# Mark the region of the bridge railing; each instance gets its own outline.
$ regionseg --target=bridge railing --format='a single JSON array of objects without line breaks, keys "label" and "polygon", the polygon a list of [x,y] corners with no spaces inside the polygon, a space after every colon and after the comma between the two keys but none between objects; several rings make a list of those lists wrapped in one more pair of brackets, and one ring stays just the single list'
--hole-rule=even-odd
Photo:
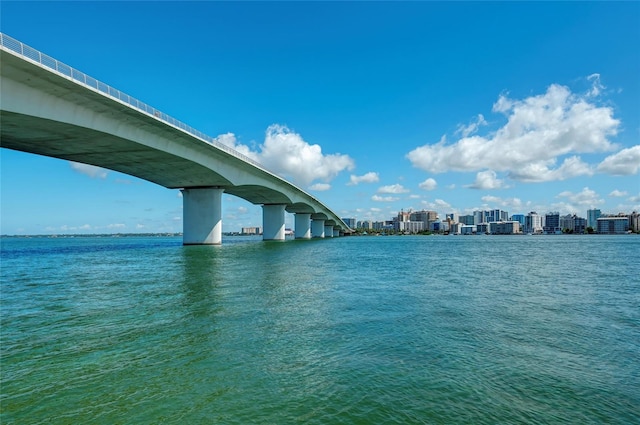
[{"label": "bridge railing", "polygon": [[274,174],[257,161],[243,154],[196,129],[128,95],[53,58],[5,34],[0,33],[0,45],[11,51],[40,64],[59,74],[98,91],[107,96],[125,103],[131,107],[150,115],[161,121],[176,127],[224,151],[269,173]]}]

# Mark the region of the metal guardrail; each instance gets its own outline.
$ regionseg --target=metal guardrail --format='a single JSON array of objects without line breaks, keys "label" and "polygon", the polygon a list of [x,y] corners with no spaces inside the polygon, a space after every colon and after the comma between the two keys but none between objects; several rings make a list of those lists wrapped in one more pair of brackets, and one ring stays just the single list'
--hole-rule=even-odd
[{"label": "metal guardrail", "polygon": [[63,76],[71,79],[76,82],[98,91],[107,96],[125,103],[131,107],[184,131],[226,152],[271,174],[275,174],[253,159],[220,142],[196,129],[132,97],[53,58],[7,35],[0,32],[0,45],[23,57],[36,62]]},{"label": "metal guardrail", "polygon": [[[124,103],[135,109],[183,131],[256,167],[281,180],[286,181],[273,172],[269,170],[257,161],[243,154],[196,129],[130,96],[51,57],[5,34],[0,31],[0,46],[29,60],[36,62],[54,72],[84,86],[97,91],[106,96]],[[313,196],[294,186],[320,205],[324,205]],[[342,221],[337,215],[333,213],[338,220]]]}]

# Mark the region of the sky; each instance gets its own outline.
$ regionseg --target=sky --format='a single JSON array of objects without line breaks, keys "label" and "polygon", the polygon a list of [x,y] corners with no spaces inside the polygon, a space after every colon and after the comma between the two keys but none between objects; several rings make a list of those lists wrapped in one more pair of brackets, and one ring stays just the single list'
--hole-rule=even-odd
[{"label": "sky", "polygon": [[[316,197],[340,216],[373,221],[389,220],[401,210],[436,210],[442,218],[449,213],[468,214],[476,210],[500,208],[511,214],[554,211],[586,217],[587,209],[598,208],[604,213],[640,211],[640,2],[80,2],[0,2],[0,31],[144,102],[242,152]],[[113,171],[0,148],[0,234],[182,232],[182,200],[180,192]],[[230,195],[223,195],[223,232],[262,225],[262,208]],[[286,214],[286,227],[293,227],[294,215]]]}]

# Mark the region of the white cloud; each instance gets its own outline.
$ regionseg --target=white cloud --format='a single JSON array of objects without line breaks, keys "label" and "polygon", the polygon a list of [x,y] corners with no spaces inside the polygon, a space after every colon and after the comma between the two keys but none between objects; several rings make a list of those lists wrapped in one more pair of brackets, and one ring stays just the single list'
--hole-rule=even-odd
[{"label": "white cloud", "polygon": [[637,145],[630,148],[624,149],[615,154],[608,156],[598,165],[597,169],[598,171],[614,175],[630,175],[637,174],[640,168],[640,145]]},{"label": "white cloud", "polygon": [[592,82],[592,87],[590,91],[588,92],[588,96],[593,97],[600,95],[601,91],[606,88],[601,84],[600,79],[600,74],[596,73],[593,74],[587,77],[588,81]]},{"label": "white cloud", "polygon": [[337,154],[324,155],[320,146],[316,144],[309,144],[298,134],[284,126],[273,124],[267,128],[264,143],[259,146],[260,151],[252,150],[249,146],[238,143],[234,134],[230,133],[219,135],[215,140],[258,162],[268,169],[302,186],[308,186],[315,180],[329,181],[345,170],[352,170],[355,166],[353,159],[347,155]]},{"label": "white cloud", "polygon": [[530,203],[524,204],[520,198],[513,197],[513,198],[503,198],[488,195],[481,197],[482,201],[489,205],[495,205],[507,208],[518,210],[529,204]]},{"label": "white cloud", "polygon": [[384,193],[395,194],[406,193],[410,191],[402,186],[403,185],[397,184],[392,184],[394,185],[389,185],[380,187],[377,191],[377,193]]},{"label": "white cloud", "polygon": [[566,205],[565,210],[570,211],[585,210],[604,203],[604,200],[600,198],[596,192],[585,186],[582,191],[577,193],[573,193],[569,191],[564,191],[558,194],[556,198],[566,198],[570,204]]},{"label": "white cloud", "polygon": [[379,177],[378,173],[374,172],[369,172],[361,176],[351,175],[350,178],[350,182],[346,184],[349,185],[357,185],[360,183],[372,183],[377,182],[379,181]]},{"label": "white cloud", "polygon": [[103,168],[87,164],[80,163],[69,161],[69,163],[72,169],[80,173],[88,176],[92,178],[96,178],[105,179],[107,176],[107,171]]},{"label": "white cloud", "polygon": [[458,129],[456,130],[455,134],[461,134],[463,138],[468,137],[468,136],[477,132],[480,126],[484,126],[488,124],[487,123],[482,114],[479,114],[474,122],[472,122],[468,125],[461,125],[463,124],[458,125]]},{"label": "white cloud", "polygon": [[429,191],[436,189],[437,185],[436,179],[431,178],[426,179],[426,180],[419,184],[419,188]]},{"label": "white cloud", "polygon": [[492,170],[485,170],[487,171],[478,172],[474,183],[467,186],[474,189],[481,189],[485,190],[507,188],[503,180],[497,178],[496,172]]},{"label": "white cloud", "polygon": [[326,183],[317,183],[309,187],[310,190],[319,191],[326,191],[330,189],[331,187],[331,185]]},{"label": "white cloud", "polygon": [[337,176],[342,170],[351,170],[355,167],[354,162],[348,155],[335,154],[323,155],[321,148],[318,144],[311,145],[304,141],[300,135],[291,131],[286,127],[278,125],[272,125],[267,129],[264,143],[261,147],[260,162],[269,169],[288,177],[297,183],[306,186],[316,179],[329,181]]},{"label": "white cloud", "polygon": [[126,227],[126,225],[122,223],[113,223],[115,224],[111,224],[107,225],[107,228],[112,229],[121,229]]},{"label": "white cloud", "polygon": [[557,181],[584,175],[592,175],[593,171],[591,167],[580,159],[577,155],[565,159],[560,167],[556,168],[549,168],[549,166],[555,164],[555,160],[534,162],[524,165],[521,168],[512,170],[508,174],[510,178],[524,182],[538,182]]},{"label": "white cloud", "polygon": [[[434,173],[453,171],[469,172],[485,169],[508,172],[510,178],[528,181],[547,181],[551,179],[562,179],[587,173],[588,167],[577,157],[564,161],[563,166],[554,170],[550,168],[561,156],[579,153],[603,152],[612,150],[615,146],[607,139],[617,134],[620,121],[613,117],[613,108],[595,105],[591,96],[573,94],[567,87],[552,84],[543,95],[532,96],[521,100],[513,100],[502,94],[493,106],[493,112],[505,114],[508,122],[496,131],[486,136],[470,135],[464,136],[457,141],[449,144],[444,136],[439,142],[418,147],[405,155],[415,167]],[[544,176],[542,180],[533,178],[535,170],[540,170]]]},{"label": "white cloud", "polygon": [[623,197],[628,195],[628,192],[624,191],[621,191],[616,189],[609,193],[609,196],[612,197]]},{"label": "white cloud", "polygon": [[379,202],[393,202],[398,200],[400,198],[389,196],[384,197],[376,195],[373,195],[371,199],[374,201]]},{"label": "white cloud", "polygon": [[627,199],[628,201],[636,203],[636,202],[640,202],[640,193],[636,196],[632,196]]}]

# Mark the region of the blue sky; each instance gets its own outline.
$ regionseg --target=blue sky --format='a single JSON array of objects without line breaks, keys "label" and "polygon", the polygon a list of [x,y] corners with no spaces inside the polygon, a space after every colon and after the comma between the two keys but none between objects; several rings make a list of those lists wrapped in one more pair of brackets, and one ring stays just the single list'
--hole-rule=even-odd
[{"label": "blue sky", "polygon": [[[558,211],[586,216],[588,207],[612,213],[640,210],[640,2],[435,3],[339,2],[1,2],[0,10],[1,31],[188,124],[253,157],[317,197],[341,216],[385,221],[402,209],[432,209],[441,213],[469,213],[476,209],[500,208],[515,213]],[[178,192],[109,170],[91,169],[64,161],[1,149],[1,234],[93,233],[182,231],[182,200]],[[223,232],[261,224],[261,208],[227,194],[223,198]],[[302,159],[306,167],[288,166]],[[292,227],[293,216],[287,215],[287,226]]]}]

